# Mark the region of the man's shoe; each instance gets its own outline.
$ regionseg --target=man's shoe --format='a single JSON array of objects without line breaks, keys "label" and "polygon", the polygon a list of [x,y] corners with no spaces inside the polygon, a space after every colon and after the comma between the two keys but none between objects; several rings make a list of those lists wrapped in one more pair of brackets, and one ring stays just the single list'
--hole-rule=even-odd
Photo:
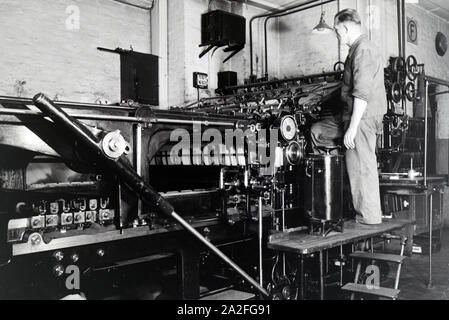
[{"label": "man's shoe", "polygon": [[375,224],[369,224],[362,222],[358,220],[355,220],[356,224],[358,227],[367,228],[375,228],[383,225],[383,223]]}]

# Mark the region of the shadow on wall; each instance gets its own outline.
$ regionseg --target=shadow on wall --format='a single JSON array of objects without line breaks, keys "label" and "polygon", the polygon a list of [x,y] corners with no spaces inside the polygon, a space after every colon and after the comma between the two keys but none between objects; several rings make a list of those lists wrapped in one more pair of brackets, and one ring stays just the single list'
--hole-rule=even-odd
[{"label": "shadow on wall", "polygon": [[[277,30],[279,33],[283,33],[292,31],[292,28],[287,24],[281,20],[280,20],[278,24],[278,28]],[[270,31],[276,30],[273,27]]]},{"label": "shadow on wall", "polygon": [[[324,34],[313,34],[312,30],[319,20],[321,12],[320,8],[315,8],[310,10],[281,18],[279,24],[280,52],[280,77],[292,77],[300,75],[333,71],[333,66],[338,60],[338,42],[334,33]],[[325,18],[328,20],[333,16],[334,9],[327,10]]]}]

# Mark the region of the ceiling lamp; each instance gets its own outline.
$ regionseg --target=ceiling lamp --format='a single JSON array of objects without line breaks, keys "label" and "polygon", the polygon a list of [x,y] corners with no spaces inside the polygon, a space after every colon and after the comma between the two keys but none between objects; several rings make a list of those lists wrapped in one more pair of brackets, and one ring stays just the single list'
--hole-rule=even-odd
[{"label": "ceiling lamp", "polygon": [[323,10],[323,5],[321,5],[321,17],[319,22],[317,26],[315,26],[312,32],[315,34],[327,34],[334,31],[334,29],[327,24],[324,19],[325,13]]}]

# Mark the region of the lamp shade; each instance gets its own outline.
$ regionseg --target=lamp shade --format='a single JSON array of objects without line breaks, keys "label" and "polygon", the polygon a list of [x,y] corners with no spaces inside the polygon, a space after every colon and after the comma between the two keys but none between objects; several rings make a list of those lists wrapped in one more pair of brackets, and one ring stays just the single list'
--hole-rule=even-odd
[{"label": "lamp shade", "polygon": [[334,29],[331,27],[326,23],[324,18],[325,12],[322,12],[320,20],[318,24],[314,27],[312,32],[315,34],[327,34],[333,32]]}]

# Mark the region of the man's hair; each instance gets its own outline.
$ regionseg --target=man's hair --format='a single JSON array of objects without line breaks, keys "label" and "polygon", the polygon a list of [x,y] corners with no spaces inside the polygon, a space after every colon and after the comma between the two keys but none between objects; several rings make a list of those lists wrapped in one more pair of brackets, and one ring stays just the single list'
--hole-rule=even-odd
[{"label": "man's hair", "polygon": [[339,25],[339,23],[352,22],[358,25],[361,25],[361,21],[359,13],[356,10],[352,9],[345,9],[336,14],[335,19],[335,20]]}]

